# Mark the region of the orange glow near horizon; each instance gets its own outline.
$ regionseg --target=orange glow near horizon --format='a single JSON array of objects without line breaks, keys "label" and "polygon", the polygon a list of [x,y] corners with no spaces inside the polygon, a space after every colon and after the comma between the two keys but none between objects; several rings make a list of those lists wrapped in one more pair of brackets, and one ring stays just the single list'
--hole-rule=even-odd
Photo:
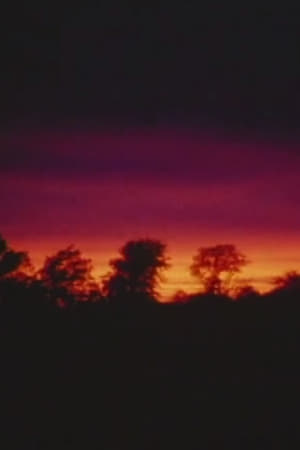
[{"label": "orange glow near horizon", "polygon": [[[250,262],[242,271],[238,277],[241,281],[252,285],[261,292],[265,292],[271,289],[271,279],[290,270],[300,270],[300,259],[298,251],[300,247],[300,241],[295,246],[295,241],[278,241],[279,237],[273,236],[268,242],[263,238],[264,244],[258,242],[257,248],[253,246],[253,242],[245,241],[241,237],[236,247],[249,257]],[[75,240],[66,242],[61,239],[41,243],[34,241],[23,241],[18,239],[11,242],[15,248],[27,249],[34,265],[37,270],[43,263],[45,257],[50,255],[72,243],[82,251],[83,256],[92,259],[95,278],[101,281],[101,277],[109,271],[109,260],[117,256],[118,250],[125,242],[116,240],[111,242],[83,241],[78,244]],[[176,240],[173,245],[169,244],[167,248],[167,253],[170,258],[171,266],[164,274],[165,281],[160,284],[160,301],[168,301],[179,289],[189,293],[197,292],[199,288],[197,281],[190,275],[189,268],[194,254],[199,246],[212,245],[219,243],[232,243],[233,239],[221,240],[210,238],[196,246],[193,242],[176,247]]]}]

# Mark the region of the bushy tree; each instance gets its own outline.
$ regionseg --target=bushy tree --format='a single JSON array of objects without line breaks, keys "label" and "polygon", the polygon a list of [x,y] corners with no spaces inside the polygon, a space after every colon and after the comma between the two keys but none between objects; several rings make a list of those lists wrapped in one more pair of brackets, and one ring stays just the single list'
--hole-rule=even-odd
[{"label": "bushy tree", "polygon": [[166,246],[160,240],[145,239],[141,239],[127,242],[120,250],[120,257],[109,262],[112,269],[104,279],[103,284],[103,290],[105,295],[111,299],[134,299],[138,297],[146,299],[154,299],[157,295],[157,288],[162,278],[162,271],[170,266],[165,255]]},{"label": "bushy tree", "polygon": [[248,261],[244,255],[236,249],[235,245],[228,244],[200,248],[193,259],[193,263],[190,268],[193,276],[197,277],[200,282],[202,288],[205,293],[220,295],[223,294],[227,295],[232,287],[233,281],[236,274],[240,272],[242,267],[246,265]]},{"label": "bushy tree", "polygon": [[96,288],[96,285],[92,275],[92,264],[90,259],[83,258],[80,251],[71,245],[66,248],[59,251],[54,255],[46,258],[44,265],[39,273],[39,278],[48,289],[51,299],[54,303],[58,303],[65,306],[77,299],[82,300],[88,299],[89,292],[95,292]]}]

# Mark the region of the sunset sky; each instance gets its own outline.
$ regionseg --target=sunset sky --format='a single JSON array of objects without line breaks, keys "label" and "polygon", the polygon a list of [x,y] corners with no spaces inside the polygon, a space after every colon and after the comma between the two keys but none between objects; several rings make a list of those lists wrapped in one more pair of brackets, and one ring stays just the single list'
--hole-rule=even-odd
[{"label": "sunset sky", "polygon": [[300,268],[300,212],[298,208],[300,181],[298,148],[296,144],[238,137],[218,136],[190,129],[160,128],[149,128],[105,131],[99,129],[67,130],[44,129],[9,133],[2,139],[3,159],[1,166],[1,231],[14,247],[29,251],[34,263],[39,266],[46,256],[67,245],[73,243],[94,260],[96,276],[106,273],[108,261],[126,240],[142,237],[158,238],[168,244],[168,252],[172,259],[172,267],[166,275],[167,279],[161,290],[165,297],[180,289],[194,291],[197,287],[189,274],[189,266],[197,247],[225,243],[233,243],[248,256],[251,262],[241,275],[260,289],[268,288],[268,278],[287,270]]},{"label": "sunset sky", "polygon": [[45,256],[72,242],[93,259],[97,275],[106,272],[108,261],[126,240],[147,237],[158,238],[167,243],[173,266],[167,273],[168,282],[161,289],[166,297],[181,287],[190,291],[197,289],[190,277],[188,268],[197,247],[232,242],[253,261],[241,275],[261,289],[266,289],[268,278],[290,269],[300,269],[300,211],[299,207],[300,167],[299,137],[300,105],[298,44],[300,25],[296,7],[275,5],[269,8],[261,2],[177,3],[148,8],[141,4],[131,7],[117,0],[82,7],[61,2],[27,2],[16,15],[14,6],[8,6],[3,13],[5,19],[1,30],[6,47],[2,55],[0,119],[0,231],[14,247],[28,250],[35,264],[40,266]]}]

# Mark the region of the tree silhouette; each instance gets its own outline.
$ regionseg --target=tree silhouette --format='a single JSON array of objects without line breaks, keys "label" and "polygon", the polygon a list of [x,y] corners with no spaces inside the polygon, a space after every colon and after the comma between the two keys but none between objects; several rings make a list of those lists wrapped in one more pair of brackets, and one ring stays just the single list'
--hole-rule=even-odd
[{"label": "tree silhouette", "polygon": [[0,303],[12,306],[21,304],[17,302],[26,297],[26,293],[32,281],[30,274],[33,270],[33,268],[31,264],[27,252],[17,252],[9,247],[6,240],[0,235]]},{"label": "tree silhouette", "polygon": [[64,249],[59,251],[55,255],[46,258],[44,265],[39,273],[39,278],[48,289],[52,302],[65,306],[73,302],[76,299],[83,300],[87,298],[88,294],[91,290],[95,291],[95,283],[91,273],[92,269],[92,264],[90,259],[83,258],[80,251],[71,245]]},{"label": "tree silhouette", "polygon": [[129,241],[120,249],[120,257],[109,262],[113,270],[104,278],[103,285],[104,294],[111,299],[124,299],[125,297],[132,300],[137,297],[147,299],[154,299],[157,295],[156,289],[159,283],[162,279],[161,272],[170,266],[165,255],[166,246],[158,240],[146,239],[139,239],[141,240]]},{"label": "tree silhouette", "polygon": [[17,252],[11,249],[0,234],[0,279],[6,278],[16,274],[19,269],[23,268],[27,265],[29,265],[29,260],[28,256],[26,252]]},{"label": "tree silhouette", "polygon": [[189,296],[184,290],[180,289],[175,292],[175,293],[172,297],[172,302],[177,303],[184,303],[188,302],[189,298]]},{"label": "tree silhouette", "polygon": [[248,263],[246,257],[236,249],[235,245],[228,244],[224,245],[218,245],[211,247],[207,247],[199,248],[198,252],[193,259],[193,263],[190,268],[192,275],[198,278],[205,293],[221,295],[222,294],[228,294],[232,286],[233,279],[236,274],[240,272],[241,268]]},{"label": "tree silhouette", "polygon": [[249,284],[244,284],[246,285],[239,286],[238,285],[236,289],[234,289],[233,296],[236,300],[241,300],[250,299],[255,297],[259,297],[260,294],[259,293],[253,286]]},{"label": "tree silhouette", "polygon": [[291,293],[296,292],[300,293],[300,274],[296,271],[288,271],[290,272],[286,272],[283,276],[275,277],[273,280],[273,284],[275,288],[275,291],[280,292],[289,292]]}]

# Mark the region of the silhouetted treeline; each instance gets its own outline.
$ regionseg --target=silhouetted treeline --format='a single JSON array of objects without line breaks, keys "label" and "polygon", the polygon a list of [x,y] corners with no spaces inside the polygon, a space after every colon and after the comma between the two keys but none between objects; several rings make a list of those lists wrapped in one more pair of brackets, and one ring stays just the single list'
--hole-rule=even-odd
[{"label": "silhouetted treeline", "polygon": [[[103,301],[113,304],[129,305],[156,302],[159,298],[159,289],[160,281],[164,280],[163,272],[171,266],[170,259],[166,254],[166,245],[159,240],[147,239],[141,239],[127,242],[119,251],[119,256],[109,262],[111,269],[101,280],[96,280],[92,274],[93,268],[91,260],[83,257],[80,250],[71,245],[46,258],[44,264],[39,270],[35,270],[27,253],[13,250],[0,235],[0,304],[15,304],[19,302],[22,306],[41,306],[46,304],[57,307],[68,308],[79,302],[87,302],[92,303]],[[199,248],[190,267],[191,274],[199,281],[199,294],[188,294],[183,291],[178,291],[173,298],[173,302],[183,303],[201,301],[203,295],[216,296],[241,301],[257,300],[260,296],[253,286],[244,283],[236,277],[249,261],[233,244],[228,244]],[[291,271],[280,277],[274,277],[272,293],[275,295],[288,292],[298,292],[300,288],[300,274],[295,271]]]},{"label": "silhouetted treeline", "polygon": [[[103,449],[107,450],[224,449],[270,449],[299,447],[300,441],[298,419],[300,399],[300,300],[299,275],[295,271],[274,280],[274,289],[263,296],[250,286],[233,286],[240,293],[233,298],[229,295],[234,276],[246,258],[231,246],[218,246],[198,252],[193,264],[200,263],[201,277],[209,288],[206,292],[190,295],[179,293],[172,303],[164,304],[156,301],[158,282],[170,263],[165,254],[165,246],[160,242],[146,239],[127,243],[111,263],[111,269],[100,288],[91,275],[91,262],[83,257],[77,249],[69,247],[48,258],[37,274],[23,252],[15,258],[13,250],[2,241],[0,266],[13,268],[4,270],[1,279],[0,332],[2,430],[0,437],[1,448],[32,449]],[[221,277],[225,253],[231,257],[230,272]],[[11,258],[19,264],[6,263]],[[202,265],[203,259],[210,264]]]}]

